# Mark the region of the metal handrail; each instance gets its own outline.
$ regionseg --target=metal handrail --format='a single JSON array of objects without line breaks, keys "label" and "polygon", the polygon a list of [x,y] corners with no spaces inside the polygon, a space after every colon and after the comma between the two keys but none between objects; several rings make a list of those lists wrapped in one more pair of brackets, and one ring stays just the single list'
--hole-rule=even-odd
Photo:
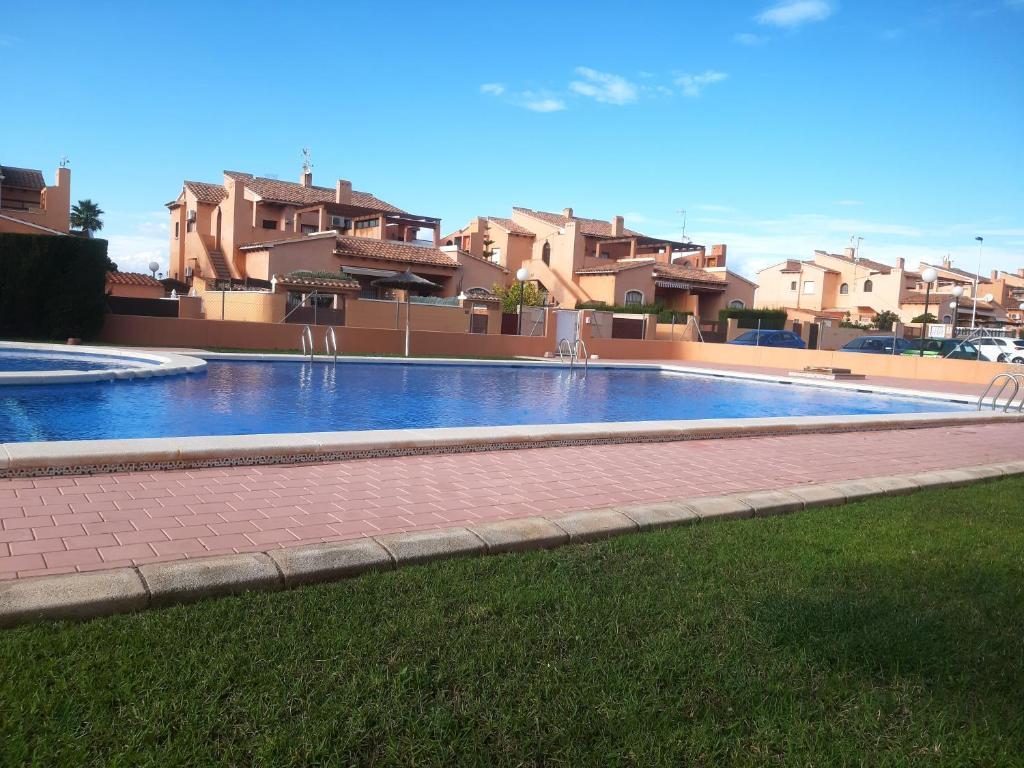
[{"label": "metal handrail", "polygon": [[[977,410],[982,410],[985,399],[997,382],[1001,379],[1005,379],[1002,385],[996,393],[992,396],[991,405],[992,411],[996,410],[999,399],[1002,395],[1008,385],[1013,384],[1013,390],[1003,409],[1004,413],[1008,411],[1021,388],[1021,384],[1024,383],[1024,375],[1010,372],[1001,372],[993,377],[984,391],[978,400]],[[1022,399],[1021,405],[1018,410],[1024,411],[1024,399]]]},{"label": "metal handrail", "polygon": [[563,344],[567,352],[570,362],[570,367],[572,367],[574,360],[574,351],[572,346],[568,339],[563,337],[559,342],[558,347],[558,351],[560,362],[564,362],[563,348]]},{"label": "metal handrail", "polygon": [[585,343],[582,338],[577,338],[574,350],[574,356],[578,359],[580,359],[579,351],[581,346],[583,350],[583,357],[585,372],[588,368],[589,360],[589,354]]},{"label": "metal handrail", "polygon": [[333,359],[335,366],[337,362],[338,352],[336,333],[333,326],[329,326],[325,334],[325,354],[329,355],[333,354]]},{"label": "metal handrail", "polygon": [[314,361],[314,347],[311,327],[307,324],[303,329],[300,336],[303,356],[308,355],[311,363]]}]

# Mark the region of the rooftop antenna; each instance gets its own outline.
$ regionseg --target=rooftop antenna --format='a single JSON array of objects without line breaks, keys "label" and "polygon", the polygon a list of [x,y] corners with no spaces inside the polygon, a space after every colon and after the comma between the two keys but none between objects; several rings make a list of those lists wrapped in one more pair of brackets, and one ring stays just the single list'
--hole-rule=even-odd
[{"label": "rooftop antenna", "polygon": [[676,213],[682,216],[681,242],[685,243],[689,243],[690,241],[686,234],[687,212],[685,209],[679,209]]},{"label": "rooftop antenna", "polygon": [[311,159],[311,152],[309,148],[303,148],[302,151],[303,160],[302,167],[303,173],[307,173],[311,172],[313,165]]},{"label": "rooftop antenna", "polygon": [[65,168],[69,166],[69,158],[65,155],[63,155],[60,160],[59,167]]}]

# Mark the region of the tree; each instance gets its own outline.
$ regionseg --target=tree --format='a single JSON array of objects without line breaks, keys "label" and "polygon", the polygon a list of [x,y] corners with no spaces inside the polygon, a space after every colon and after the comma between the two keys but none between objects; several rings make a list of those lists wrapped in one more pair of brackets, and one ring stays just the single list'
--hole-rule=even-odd
[{"label": "tree", "polygon": [[895,323],[899,321],[899,316],[893,311],[886,310],[876,315],[872,324],[877,330],[886,331],[892,331]]},{"label": "tree", "polygon": [[[503,313],[513,314],[518,312],[520,296],[520,283],[516,282],[506,289],[496,284],[493,289],[494,293],[502,298]],[[525,282],[523,292],[523,306],[543,306],[543,300],[536,284],[531,282]]]},{"label": "tree", "polygon": [[72,207],[70,217],[70,222],[72,226],[80,230],[90,237],[96,232],[103,228],[103,223],[100,217],[105,213],[96,204],[89,199],[85,199],[80,201]]},{"label": "tree", "polygon": [[922,324],[927,323],[933,323],[937,322],[937,318],[929,312],[928,313],[924,313],[912,319],[911,323],[918,323]]},{"label": "tree", "polygon": [[492,260],[494,252],[493,247],[494,242],[486,233],[482,242],[482,254],[483,258],[489,261]]}]

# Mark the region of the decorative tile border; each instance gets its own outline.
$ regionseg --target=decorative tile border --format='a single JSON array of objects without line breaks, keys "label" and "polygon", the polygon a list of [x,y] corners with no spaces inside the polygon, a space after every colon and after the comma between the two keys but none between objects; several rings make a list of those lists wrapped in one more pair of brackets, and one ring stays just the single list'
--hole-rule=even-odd
[{"label": "decorative tile border", "polygon": [[137,567],[0,581],[0,628],[38,620],[85,619],[255,591],[273,591],[314,583],[335,581],[373,571],[433,562],[453,557],[526,551],[587,542],[640,531],[726,519],[760,517],[917,490],[945,488],[1024,474],[1024,461],[907,475],[881,477],[792,487],[768,492],[751,492],[522,518],[479,525],[383,535],[377,537],[256,552],[149,564]]},{"label": "decorative tile border", "polygon": [[73,346],[25,342],[12,342],[0,341],[0,350],[48,353],[86,357],[90,356],[148,362],[152,364],[98,370],[0,371],[0,386],[62,384],[108,381],[165,376],[199,372],[207,368],[206,360],[196,356],[113,347]]}]

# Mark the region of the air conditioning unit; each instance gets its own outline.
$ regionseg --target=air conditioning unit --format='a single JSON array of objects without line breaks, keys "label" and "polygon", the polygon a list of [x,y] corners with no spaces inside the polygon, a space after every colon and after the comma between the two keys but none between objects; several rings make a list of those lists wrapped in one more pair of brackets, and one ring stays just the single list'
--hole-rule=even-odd
[{"label": "air conditioning unit", "polygon": [[195,222],[197,214],[195,209],[189,209],[187,212],[187,222]]}]

